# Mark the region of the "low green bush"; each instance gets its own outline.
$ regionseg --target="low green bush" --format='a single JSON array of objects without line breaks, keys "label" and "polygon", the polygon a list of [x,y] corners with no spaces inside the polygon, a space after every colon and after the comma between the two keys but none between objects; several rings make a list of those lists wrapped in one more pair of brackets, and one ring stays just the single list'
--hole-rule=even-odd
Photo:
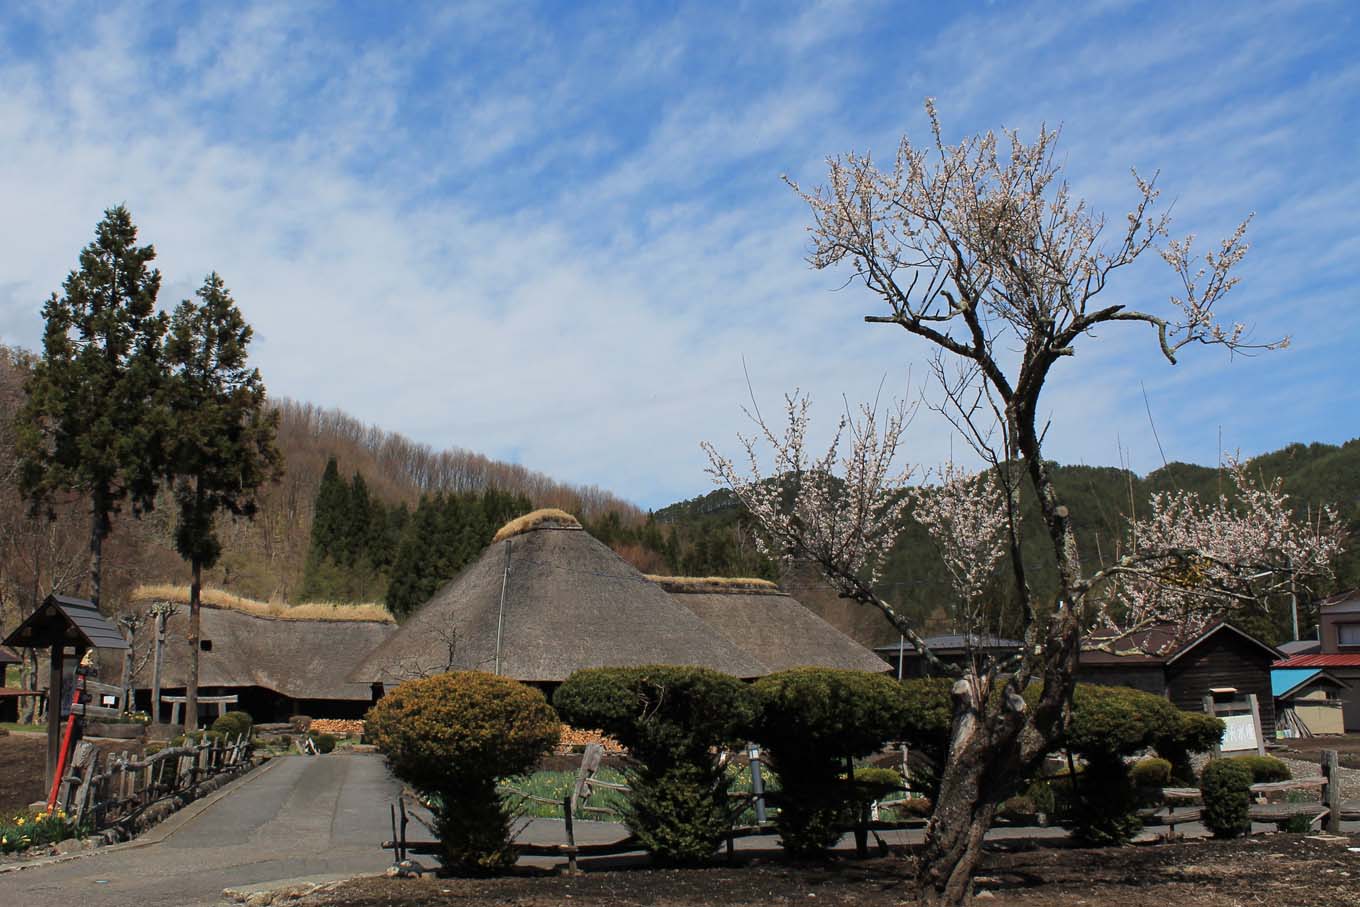
[{"label": "low green bush", "polygon": [[337,738],[333,735],[327,733],[313,734],[308,733],[308,737],[316,751],[320,754],[328,754],[335,750],[337,743]]},{"label": "low green bush", "polygon": [[409,681],[395,688],[368,712],[366,730],[387,759],[394,774],[428,798],[434,813],[434,830],[442,848],[439,858],[449,870],[478,873],[509,868],[516,860],[510,833],[512,816],[497,789],[497,780],[529,772],[560,737],[560,722],[541,692],[507,678],[476,671],[460,671]]},{"label": "low green bush", "polygon": [[1238,759],[1212,759],[1202,771],[1200,786],[1203,802],[1203,823],[1216,837],[1226,838],[1236,837],[1250,832],[1250,787],[1253,782],[1251,767]]},{"label": "low green bush", "polygon": [[1195,786],[1196,778],[1191,759],[1192,754],[1209,752],[1221,741],[1225,726],[1221,719],[1204,713],[1180,711],[1175,722],[1164,727],[1153,742],[1153,747],[1157,754],[1172,764],[1172,782],[1186,786]]},{"label": "low green bush", "polygon": [[234,742],[239,737],[244,737],[248,740],[252,736],[254,723],[249,713],[242,711],[228,711],[216,719],[211,726],[211,730],[219,732]]},{"label": "low green bush", "polygon": [[624,743],[634,763],[626,771],[631,791],[623,818],[652,856],[666,863],[693,863],[710,857],[731,828],[738,806],[729,795],[734,778],[718,764],[717,751],[746,737],[756,711],[750,687],[735,678],[703,668],[658,665],[638,667],[585,669],[574,673],[554,693],[554,705],[564,721],[574,726],[598,729]]},{"label": "low green bush", "polygon": [[1253,783],[1272,783],[1291,780],[1292,775],[1287,765],[1277,757],[1256,755],[1231,756],[1233,762],[1245,765],[1251,771]]},{"label": "low green bush", "polygon": [[910,699],[902,684],[885,675],[843,670],[801,668],[769,675],[753,684],[758,710],[752,733],[754,739],[768,750],[783,787],[778,798],[771,798],[781,810],[775,820],[782,846],[795,857],[818,857],[837,840],[843,828],[855,820],[855,786],[846,783],[845,773],[852,758],[868,756],[899,735],[909,722]]},{"label": "low green bush", "polygon": [[1140,760],[1131,767],[1130,772],[1131,779],[1136,786],[1142,788],[1160,788],[1169,786],[1171,780],[1173,767],[1171,762],[1165,759],[1154,757],[1148,757]]},{"label": "low green bush", "polygon": [[1130,842],[1142,828],[1142,822],[1138,815],[1138,798],[1126,764],[1120,756],[1109,754],[1090,754],[1080,776],[1077,788],[1079,796],[1072,808],[1071,825],[1073,837],[1082,842],[1096,846],[1118,846]]}]

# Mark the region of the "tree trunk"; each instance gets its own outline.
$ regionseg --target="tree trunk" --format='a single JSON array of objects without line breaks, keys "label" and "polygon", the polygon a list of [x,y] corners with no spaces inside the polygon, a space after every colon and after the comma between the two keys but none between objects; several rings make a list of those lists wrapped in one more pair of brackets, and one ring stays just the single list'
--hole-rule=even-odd
[{"label": "tree trunk", "polygon": [[[37,691],[38,662],[36,649],[24,649],[21,664],[21,689]],[[38,701],[37,697],[21,697],[20,702],[18,719],[20,724],[37,724]]]},{"label": "tree trunk", "polygon": [[101,508],[102,496],[96,494],[92,501],[90,548],[90,599],[97,610],[100,603],[102,580],[102,543],[107,532],[106,521],[106,511]]},{"label": "tree trunk", "polygon": [[925,842],[917,860],[917,884],[920,903],[929,907],[964,905],[972,902],[972,875],[981,856],[982,842],[992,822],[998,804],[1017,780],[1021,765],[1019,737],[1025,726],[1023,712],[1005,712],[980,717],[979,706],[984,697],[979,695],[976,678],[959,680],[954,686],[955,716],[949,748],[934,809],[926,830]]},{"label": "tree trunk", "polygon": [[202,565],[196,557],[192,562],[192,575],[188,638],[190,648],[188,676],[186,686],[186,695],[184,725],[186,734],[197,729],[200,640],[200,598]]}]

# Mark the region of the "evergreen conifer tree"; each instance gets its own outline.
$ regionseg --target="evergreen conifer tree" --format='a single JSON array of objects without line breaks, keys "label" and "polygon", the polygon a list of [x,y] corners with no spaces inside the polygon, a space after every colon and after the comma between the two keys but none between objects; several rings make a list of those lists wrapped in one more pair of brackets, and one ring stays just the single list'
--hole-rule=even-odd
[{"label": "evergreen conifer tree", "polygon": [[136,246],[137,230],[126,207],[106,209],[93,241],[80,252],[79,269],[68,274],[61,295],[54,293],[44,307],[45,329],[42,353],[26,384],[26,401],[15,423],[21,487],[36,507],[48,503],[53,492],[70,491],[88,499],[90,511],[90,596],[97,606],[101,596],[103,543],[111,530],[111,517],[126,499],[136,514],[152,509],[162,469],[164,419],[155,402],[165,371],[160,357],[168,318],[155,310],[161,275],[149,267],[156,254],[152,245]]},{"label": "evergreen conifer tree", "polygon": [[253,517],[258,487],[278,476],[281,460],[275,441],[278,415],[267,408],[265,389],[258,370],[248,366],[248,347],[252,333],[219,275],[211,273],[197,292],[198,303],[185,299],[174,312],[164,354],[171,373],[163,396],[169,417],[167,473],[172,477],[178,516],[175,539],[177,552],[190,563],[192,575],[188,640],[190,655],[186,694],[185,731],[196,728],[202,570],[216,564],[222,549],[215,528],[216,513],[224,510],[236,516]]}]

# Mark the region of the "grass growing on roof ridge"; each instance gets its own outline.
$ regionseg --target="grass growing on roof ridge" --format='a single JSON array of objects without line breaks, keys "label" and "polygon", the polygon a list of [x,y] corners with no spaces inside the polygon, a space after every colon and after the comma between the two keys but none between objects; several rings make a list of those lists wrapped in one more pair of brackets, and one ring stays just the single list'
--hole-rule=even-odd
[{"label": "grass growing on roof ridge", "polygon": [[680,590],[714,587],[727,591],[738,591],[750,589],[769,590],[779,591],[778,584],[767,579],[711,576],[705,577],[653,575],[646,575],[645,578],[660,585]]},{"label": "grass growing on roof ridge", "polygon": [[[218,589],[205,587],[201,590],[200,599],[205,606],[238,611],[260,617],[285,620],[316,620],[394,622],[393,615],[380,603],[351,604],[328,602],[309,602],[290,605],[279,602],[261,602]],[[166,584],[151,584],[138,587],[131,595],[132,601],[170,601],[187,604],[190,598],[190,588],[184,585]]]},{"label": "grass growing on roof ridge", "polygon": [[516,535],[529,531],[547,522],[562,523],[570,526],[579,528],[581,524],[573,515],[557,508],[544,508],[527,513],[508,522],[498,530],[493,539],[493,544]]}]

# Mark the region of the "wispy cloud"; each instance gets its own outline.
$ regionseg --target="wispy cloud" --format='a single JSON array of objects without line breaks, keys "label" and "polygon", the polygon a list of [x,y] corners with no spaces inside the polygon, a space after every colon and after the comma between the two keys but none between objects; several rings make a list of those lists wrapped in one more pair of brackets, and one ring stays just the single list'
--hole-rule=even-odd
[{"label": "wispy cloud", "polygon": [[[125,201],[160,255],[166,305],[188,294],[209,269],[222,271],[258,332],[257,357],[272,392],[333,405],[425,441],[511,455],[568,480],[603,485],[653,506],[706,490],[698,439],[734,439],[749,374],[764,405],[796,385],[815,394],[828,420],[850,399],[923,379],[923,349],[898,332],[861,323],[874,300],[803,263],[805,212],[778,175],[816,183],[824,156],[854,147],[888,153],[903,129],[921,129],[920,99],[936,95],[950,133],[1061,121],[1073,185],[1118,219],[1129,197],[1128,166],[1160,170],[1183,230],[1214,238],[1254,209],[1253,249],[1234,308],[1262,331],[1294,333],[1298,351],[1230,364],[1212,352],[1170,369],[1137,332],[1111,332],[1063,370],[1045,403],[1056,413],[1051,452],[1062,459],[1111,463],[1120,435],[1141,469],[1157,464],[1155,446],[1143,443],[1145,385],[1171,456],[1212,461],[1219,437],[1249,453],[1295,439],[1341,440],[1355,429],[1335,413],[1360,409],[1344,370],[1360,334],[1355,296],[1360,197],[1353,136],[1360,134],[1355,14],[1342,2],[1263,11],[1236,5],[1000,4],[957,17],[903,16],[890,4],[706,5],[651,19],[610,5],[399,7],[363,18],[344,5],[155,8],[131,2],[98,13],[46,4],[23,8],[0,24],[0,187],[14,228],[0,250],[0,334],[7,343],[37,344],[41,300],[59,285],[104,207]],[[913,458],[937,461],[951,449],[945,427],[923,415],[914,427]],[[1151,263],[1118,291],[1145,304],[1160,305],[1170,285]]]}]

